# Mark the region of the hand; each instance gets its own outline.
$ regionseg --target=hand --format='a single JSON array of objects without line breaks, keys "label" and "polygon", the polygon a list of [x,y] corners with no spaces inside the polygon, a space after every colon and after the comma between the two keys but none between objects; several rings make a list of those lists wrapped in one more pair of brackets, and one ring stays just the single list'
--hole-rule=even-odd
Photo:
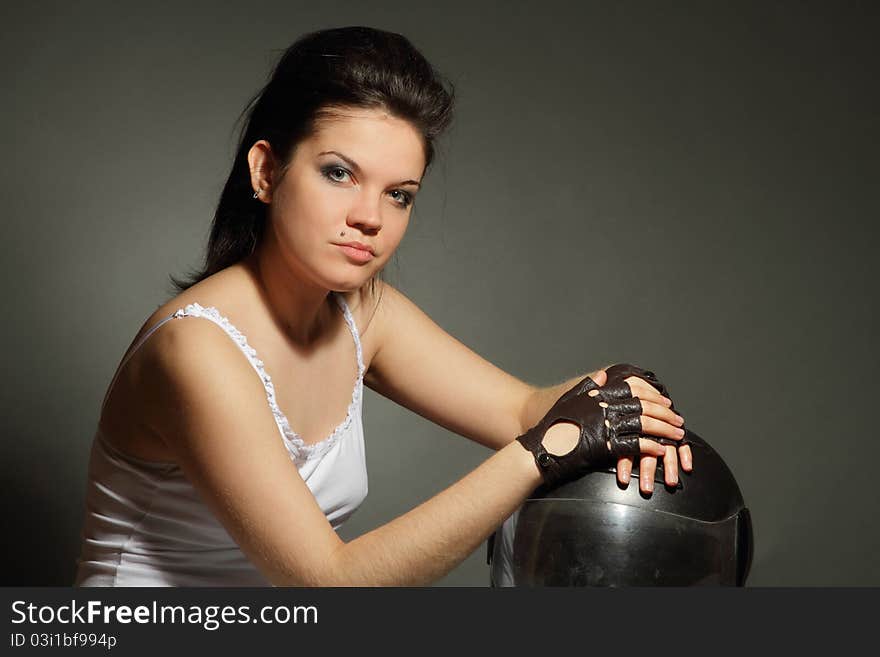
[{"label": "hand", "polygon": [[[638,436],[647,429],[642,424],[642,404],[629,393],[629,384],[602,388],[608,378],[603,370],[594,378],[587,376],[560,397],[538,424],[517,439],[534,457],[546,485],[552,487],[581,476],[590,471],[608,466],[622,457],[632,458],[644,453],[656,457],[665,453],[665,446]],[[566,433],[575,443],[567,450],[559,450],[558,442]],[[672,440],[680,439],[674,427],[670,427],[669,436]],[[660,421],[645,418],[652,423]],[[651,432],[657,431],[652,425]]]},{"label": "hand", "polygon": [[[642,409],[642,422],[646,432],[661,437],[661,444],[664,438],[674,438],[669,431],[679,428],[683,429],[684,420],[676,411],[668,391],[654,373],[628,364],[617,364],[606,369],[607,381],[606,390],[616,389],[618,394],[630,394],[641,401]],[[652,492],[658,456],[663,456],[665,484],[675,486],[678,482],[678,466],[680,457],[682,469],[688,472],[692,471],[692,456],[690,448],[687,444],[682,444],[677,448],[667,442],[663,447],[661,455],[643,454],[639,463],[639,476],[640,490],[645,493]],[[627,457],[618,460],[616,469],[618,480],[625,486],[629,484],[634,459]],[[589,394],[598,394],[597,390]]]}]

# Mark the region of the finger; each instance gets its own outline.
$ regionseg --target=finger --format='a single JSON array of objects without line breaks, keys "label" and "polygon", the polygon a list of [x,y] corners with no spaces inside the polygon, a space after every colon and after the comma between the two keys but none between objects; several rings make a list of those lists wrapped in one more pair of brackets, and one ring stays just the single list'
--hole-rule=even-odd
[{"label": "finger", "polygon": [[639,439],[640,457],[651,457],[664,456],[665,454],[666,447],[650,439],[640,437]]},{"label": "finger", "polygon": [[[590,373],[586,377],[590,379],[599,387],[605,386],[607,382],[607,373],[605,369],[601,369]],[[588,390],[587,394],[591,397],[595,397],[600,394],[598,389],[594,389]]]},{"label": "finger", "polygon": [[659,390],[646,380],[640,377],[634,375],[624,379],[634,391],[636,388],[657,394],[661,394]]},{"label": "finger", "polygon": [[598,403],[600,407],[608,409],[608,415],[613,416],[620,417],[628,415],[633,415],[638,416],[642,414],[643,410],[643,406],[640,399],[634,397],[628,397],[624,399],[613,400],[612,402],[600,401]]},{"label": "finger", "polygon": [[686,444],[679,447],[679,453],[682,469],[687,472],[691,472],[693,468],[693,459],[690,446]]},{"label": "finger", "polygon": [[643,400],[651,401],[662,405],[668,407],[672,406],[672,401],[668,398],[662,395],[657,389],[647,382],[640,378],[633,376],[624,380],[629,384],[633,396],[638,397]]},{"label": "finger", "polygon": [[664,475],[664,479],[667,486],[673,487],[677,485],[678,481],[678,459],[676,447],[667,444],[666,448],[666,452],[663,459]]},{"label": "finger", "polygon": [[591,373],[589,375],[597,385],[602,386],[606,385],[607,379],[607,373],[605,369],[601,369]]},{"label": "finger", "polygon": [[640,471],[639,478],[639,483],[640,489],[643,493],[650,494],[653,490],[654,477],[656,472],[657,457],[643,455],[640,460],[639,467]]},{"label": "finger", "polygon": [[643,433],[675,440],[679,440],[684,437],[685,433],[683,429],[667,423],[667,422],[643,415],[640,417]]},{"label": "finger", "polygon": [[684,422],[684,418],[666,406],[650,401],[641,400],[642,414],[660,420],[664,421],[669,424],[679,427],[683,426]]},{"label": "finger", "polygon": [[617,476],[618,480],[622,485],[627,486],[630,480],[633,462],[631,458],[625,457],[619,459],[617,465]]}]

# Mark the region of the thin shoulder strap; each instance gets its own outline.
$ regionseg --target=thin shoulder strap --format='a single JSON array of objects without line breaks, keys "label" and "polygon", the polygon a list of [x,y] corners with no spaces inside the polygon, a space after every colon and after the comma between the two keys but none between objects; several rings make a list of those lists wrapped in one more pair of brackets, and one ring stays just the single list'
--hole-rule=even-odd
[{"label": "thin shoulder strap", "polygon": [[363,377],[365,370],[362,353],[362,347],[358,330],[352,314],[347,303],[342,295],[334,293],[338,306],[342,309],[345,321],[352,335],[355,344],[358,369],[358,378]]},{"label": "thin shoulder strap", "polygon": [[135,353],[154,332],[170,320],[180,316],[181,311],[179,310],[173,314],[161,320],[147,331],[126,354],[116,371],[106,392],[101,407],[101,411],[103,412],[104,407],[118,377],[126,364]]}]

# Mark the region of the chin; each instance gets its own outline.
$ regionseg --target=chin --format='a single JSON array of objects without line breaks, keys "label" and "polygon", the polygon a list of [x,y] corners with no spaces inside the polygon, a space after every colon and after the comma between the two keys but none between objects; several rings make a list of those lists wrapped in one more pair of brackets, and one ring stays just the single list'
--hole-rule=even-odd
[{"label": "chin", "polygon": [[358,290],[369,282],[375,272],[365,273],[361,276],[351,276],[341,279],[337,278],[328,280],[327,285],[328,289],[333,292],[344,293],[352,292]]},{"label": "chin", "polygon": [[353,292],[359,290],[362,285],[352,287],[346,286],[335,286],[329,288],[330,292],[345,294]]}]

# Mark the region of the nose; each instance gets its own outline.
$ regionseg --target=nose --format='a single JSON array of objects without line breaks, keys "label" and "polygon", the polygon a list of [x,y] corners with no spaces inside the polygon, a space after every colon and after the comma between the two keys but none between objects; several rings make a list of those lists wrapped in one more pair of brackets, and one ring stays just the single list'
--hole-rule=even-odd
[{"label": "nose", "polygon": [[382,223],[380,207],[378,200],[365,193],[360,193],[355,203],[349,210],[346,222],[348,226],[358,229],[367,234],[376,234],[381,229]]}]

